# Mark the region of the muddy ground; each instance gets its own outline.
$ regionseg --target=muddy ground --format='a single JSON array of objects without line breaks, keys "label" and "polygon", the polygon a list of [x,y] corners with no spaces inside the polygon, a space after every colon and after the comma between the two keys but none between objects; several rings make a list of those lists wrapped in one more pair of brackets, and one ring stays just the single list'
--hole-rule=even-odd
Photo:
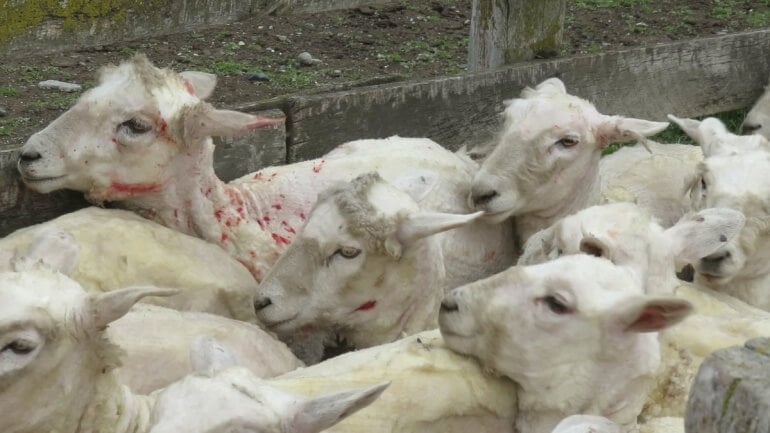
[{"label": "muddy ground", "polygon": [[[405,1],[400,4],[310,15],[254,17],[241,22],[199,31],[45,56],[31,55],[20,60],[0,59],[0,148],[20,146],[33,131],[43,127],[69,106],[80,94],[37,89],[40,80],[55,79],[82,84],[86,89],[95,85],[96,70],[106,64],[119,62],[137,52],[145,52],[156,64],[180,70],[191,69],[213,72],[221,77],[212,101],[216,106],[226,107],[292,93],[313,92],[375,83],[464,73],[466,66],[471,0],[433,0],[429,1]],[[766,27],[770,26],[770,0],[569,0],[561,55],[568,56]],[[296,57],[305,50],[322,62],[312,66],[301,66]]]}]

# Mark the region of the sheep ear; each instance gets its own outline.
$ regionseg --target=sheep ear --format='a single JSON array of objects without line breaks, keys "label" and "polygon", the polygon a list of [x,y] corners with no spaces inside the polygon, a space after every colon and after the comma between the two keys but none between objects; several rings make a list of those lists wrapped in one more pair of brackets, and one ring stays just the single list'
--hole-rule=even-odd
[{"label": "sheep ear", "polygon": [[666,129],[670,123],[666,122],[659,122],[619,116],[605,116],[605,118],[599,125],[596,131],[597,144],[603,148],[613,143],[620,143],[652,136]]},{"label": "sheep ear", "polygon": [[579,246],[579,250],[583,253],[589,255],[597,257],[604,257],[609,259],[608,254],[609,249],[607,247],[604,242],[603,242],[596,237],[592,235],[584,235],[580,242]]},{"label": "sheep ear", "polygon": [[231,137],[243,135],[255,129],[283,124],[284,118],[273,119],[229,110],[219,110],[206,103],[201,103],[190,109],[184,116],[184,132],[185,140],[189,142],[196,142],[208,137]]},{"label": "sheep ear", "polygon": [[179,290],[169,289],[163,289],[155,287],[131,287],[94,295],[91,296],[91,303],[93,314],[93,325],[98,329],[103,329],[110,323],[118,319],[127,313],[132,306],[141,299],[147,296],[169,296],[177,294]]},{"label": "sheep ear", "polygon": [[365,389],[338,393],[310,399],[300,402],[296,413],[290,423],[289,431],[296,433],[316,433],[331,427],[350,415],[374,402],[391,383],[387,382]]},{"label": "sheep ear", "polygon": [[624,332],[655,332],[669,327],[679,322],[689,315],[693,308],[687,300],[671,297],[640,297],[625,301],[616,306],[610,317],[612,328]]},{"label": "sheep ear", "polygon": [[668,118],[675,123],[691,138],[701,146],[705,157],[713,156],[724,150],[721,137],[729,132],[721,121],[715,118],[708,118],[701,121],[685,118],[679,118],[670,114],[669,113]]},{"label": "sheep ear", "polygon": [[240,365],[238,358],[235,354],[228,349],[219,341],[211,337],[200,337],[193,341],[190,352],[190,358],[192,367],[194,372],[209,375],[213,375],[220,371]]},{"label": "sheep ear", "polygon": [[60,230],[45,230],[37,235],[32,241],[26,255],[14,259],[12,267],[17,271],[21,271],[31,269],[42,265],[70,276],[77,266],[79,258],[79,246],[72,234],[66,231]]},{"label": "sheep ear", "polygon": [[212,94],[217,83],[217,76],[213,74],[196,71],[185,71],[178,74],[184,79],[189,91],[200,99],[203,100],[207,99]]},{"label": "sheep ear", "polygon": [[727,208],[709,208],[696,213],[684,216],[680,221],[665,231],[664,235],[671,240],[673,252],[676,258],[685,262],[692,263],[713,253],[739,235],[746,221],[745,216],[739,211]]},{"label": "sheep ear", "polygon": [[462,226],[474,221],[483,215],[483,211],[469,214],[456,214],[425,212],[412,215],[405,219],[400,223],[396,233],[396,237],[399,243],[403,245],[408,245],[413,242],[431,235]]},{"label": "sheep ear", "polygon": [[555,238],[555,226],[552,226],[539,231],[532,235],[526,242],[523,248],[523,251],[518,260],[516,265],[529,265],[542,263],[548,261],[554,248],[553,246]]}]

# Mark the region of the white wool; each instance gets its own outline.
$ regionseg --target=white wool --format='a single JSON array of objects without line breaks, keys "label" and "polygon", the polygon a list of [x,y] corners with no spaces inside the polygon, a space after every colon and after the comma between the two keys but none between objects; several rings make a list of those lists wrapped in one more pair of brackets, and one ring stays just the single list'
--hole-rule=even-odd
[{"label": "white wool", "polygon": [[170,297],[150,297],[145,302],[180,310],[202,311],[251,322],[256,320],[252,306],[257,284],[245,268],[220,249],[204,241],[174,231],[126,211],[91,207],[68,214],[47,222],[19,230],[0,240],[0,253],[6,258],[25,253],[34,238],[48,231],[63,230],[72,234],[78,244],[80,257],[72,277],[90,291],[101,292],[134,285],[146,285],[181,289],[180,294]]},{"label": "white wool", "polygon": [[746,134],[751,133],[761,135],[770,140],[770,84],[758,99],[754,106],[750,110],[747,114],[741,126],[742,133]]},{"label": "white wool", "polygon": [[248,369],[257,377],[272,377],[292,370],[303,365],[284,344],[255,325],[201,312],[183,312],[150,305],[136,305],[130,312],[110,325],[107,330],[107,337],[124,351],[121,365],[117,370],[119,380],[133,391],[144,394],[166,386],[194,371],[190,358],[191,349],[197,340],[203,337],[214,339],[235,356],[238,364]]},{"label": "white wool", "polygon": [[328,431],[340,433],[380,432],[385,433],[420,433],[513,432],[513,422],[516,412],[516,386],[511,380],[490,375],[473,359],[457,354],[446,347],[438,331],[434,330],[414,335],[392,343],[345,354],[315,365],[290,372],[269,380],[271,384],[287,391],[309,395],[317,395],[335,389],[367,385],[384,381],[392,381],[388,390],[363,413],[352,416]]}]

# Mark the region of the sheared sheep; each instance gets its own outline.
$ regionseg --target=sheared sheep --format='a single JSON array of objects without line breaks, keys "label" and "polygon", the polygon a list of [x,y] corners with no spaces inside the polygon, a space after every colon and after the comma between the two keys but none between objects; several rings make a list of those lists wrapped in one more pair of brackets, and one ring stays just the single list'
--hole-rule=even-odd
[{"label": "sheared sheep", "polygon": [[208,375],[189,376],[165,389],[149,395],[135,395],[119,382],[113,370],[119,363],[118,349],[105,337],[104,329],[127,312],[138,299],[144,296],[168,294],[166,290],[134,288],[88,295],[79,284],[60,273],[45,268],[0,273],[0,412],[0,431],[7,433],[162,433],[183,431],[193,433],[214,433],[229,431],[312,433],[323,430],[371,402],[385,389],[380,385],[360,391],[309,399],[285,393],[241,368],[231,368]]},{"label": "sheared sheep", "polygon": [[[124,351],[123,364],[116,370],[120,381],[135,392],[146,393],[163,387],[193,371],[189,356],[191,349],[199,338],[215,339],[231,351],[239,364],[247,368],[259,377],[271,377],[294,369],[302,365],[285,345],[255,325],[201,312],[183,312],[146,304],[136,306],[124,316],[112,323],[107,332],[108,338]],[[69,232],[58,230],[49,225],[46,230],[38,231],[32,240],[29,249],[10,260],[14,271],[33,269],[41,263],[59,270],[66,275],[71,274],[81,261],[80,256],[81,251],[88,248],[79,243]],[[129,221],[140,218],[130,214]],[[251,278],[244,270],[247,280]]]},{"label": "sheared sheep", "polygon": [[634,425],[642,410],[660,364],[660,349],[656,332],[679,322],[691,311],[691,305],[686,301],[671,297],[655,297],[644,294],[642,286],[628,269],[614,265],[609,260],[586,255],[571,255],[538,265],[513,267],[497,275],[454,289],[443,300],[439,317],[440,329],[448,347],[461,353],[477,357],[484,366],[515,381],[518,385],[517,431],[524,433],[549,432],[565,417],[578,414],[604,416],[621,425]]},{"label": "sheared sheep", "polygon": [[110,210],[91,207],[74,212],[44,223],[19,230],[0,240],[0,269],[10,269],[10,259],[16,255],[24,255],[35,238],[59,231],[68,232],[74,237],[78,251],[78,259],[73,265],[71,276],[89,291],[101,292],[134,285],[148,285],[181,289],[178,294],[170,297],[149,297],[145,302],[180,310],[201,311],[254,323],[256,318],[252,307],[257,285],[247,270],[219,248],[201,240],[169,229],[124,210]]},{"label": "sheared sheep", "polygon": [[[695,162],[701,158],[697,146],[653,145],[653,155],[646,155],[643,149],[621,149],[610,159],[599,161],[603,150],[611,143],[624,142],[653,135],[665,129],[669,123],[600,114],[589,102],[567,93],[564,85],[559,79],[550,78],[533,89],[525,89],[520,98],[511,100],[504,112],[505,122],[498,143],[484,161],[474,178],[469,200],[474,209],[487,211],[489,220],[500,221],[514,215],[518,235],[523,243],[536,232],[549,226],[561,218],[589,206],[606,201],[635,201],[650,210],[658,218],[672,225],[687,209],[687,203],[683,201],[686,186],[685,181],[695,169]],[[618,158],[630,162],[615,170],[612,165],[618,165]],[[613,179],[617,183],[603,184],[602,177]],[[665,179],[664,185],[657,179]]]},{"label": "sheared sheep", "polygon": [[[384,180],[375,171],[358,177],[347,183],[342,183],[321,193],[315,206],[307,216],[307,221],[291,245],[260,284],[255,305],[259,320],[288,342],[293,334],[306,328],[327,329],[357,349],[393,341],[400,337],[436,327],[438,308],[447,285],[444,260],[439,239],[432,235],[471,223],[482,213],[460,215],[422,211],[420,207],[409,195]],[[309,364],[321,358],[318,352],[313,359],[303,359]]]},{"label": "sheared sheep", "polygon": [[770,223],[770,184],[766,181],[770,168],[770,143],[761,135],[740,136],[730,133],[718,119],[710,118],[700,121],[669,116],[676,123],[703,148],[705,160],[699,167],[699,173],[692,183],[690,193],[694,208],[699,209],[718,206],[730,207],[742,211],[746,216],[746,224],[739,236],[713,254],[703,258],[694,264],[696,282],[716,290],[725,292],[759,308],[770,310]]},{"label": "sheared sheep", "polygon": [[[164,225],[219,245],[249,269],[258,281],[289,245],[316,199],[317,193],[338,181],[347,181],[362,173],[376,171],[391,182],[405,178],[406,188],[422,189],[422,208],[443,212],[468,213],[465,197],[477,165],[427,139],[394,137],[380,140],[362,140],[344,144],[325,157],[281,167],[267,168],[225,185],[214,173],[212,136],[231,136],[245,133],[255,128],[277,124],[280,120],[262,118],[237,112],[216,109],[203,101],[213,90],[217,78],[210,74],[184,72],[180,74],[155,67],[141,54],[126,63],[102,71],[99,85],[84,94],[74,106],[43,130],[33,135],[23,147],[18,166],[25,183],[34,190],[44,192],[65,188],[83,191],[91,202],[114,201]],[[456,285],[499,271],[516,261],[511,224],[478,223],[444,238],[450,280]]]}]

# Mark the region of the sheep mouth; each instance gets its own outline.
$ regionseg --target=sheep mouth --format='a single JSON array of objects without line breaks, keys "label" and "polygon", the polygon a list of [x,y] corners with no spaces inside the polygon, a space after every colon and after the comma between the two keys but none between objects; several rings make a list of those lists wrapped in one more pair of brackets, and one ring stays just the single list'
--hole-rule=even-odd
[{"label": "sheep mouth", "polygon": [[39,183],[62,179],[66,176],[64,175],[57,176],[37,177],[31,177],[22,175],[22,178],[24,182],[29,183]]},{"label": "sheep mouth", "polygon": [[276,321],[269,321],[262,320],[263,324],[272,330],[277,330],[277,328],[287,328],[283,325],[286,325],[295,320],[299,315],[299,312],[289,318]]}]

